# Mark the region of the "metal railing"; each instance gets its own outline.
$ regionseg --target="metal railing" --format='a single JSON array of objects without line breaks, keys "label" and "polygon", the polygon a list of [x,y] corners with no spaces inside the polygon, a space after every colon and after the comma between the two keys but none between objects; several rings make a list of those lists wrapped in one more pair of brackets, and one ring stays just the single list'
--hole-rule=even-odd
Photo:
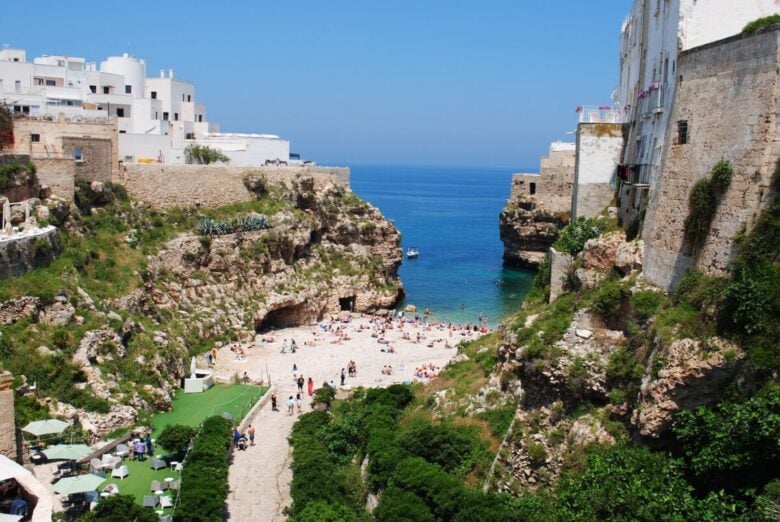
[{"label": "metal railing", "polygon": [[579,115],[579,123],[623,123],[626,119],[626,114],[624,110],[609,106],[581,106],[576,109]]},{"label": "metal railing", "polygon": [[628,184],[637,185],[648,185],[650,181],[653,165],[649,164],[629,164],[627,165],[618,165],[617,178]]}]

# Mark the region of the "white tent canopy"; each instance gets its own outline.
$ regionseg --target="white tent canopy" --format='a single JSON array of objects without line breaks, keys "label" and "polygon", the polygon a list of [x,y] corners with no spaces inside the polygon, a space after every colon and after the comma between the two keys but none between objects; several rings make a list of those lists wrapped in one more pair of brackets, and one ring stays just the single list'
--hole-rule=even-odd
[{"label": "white tent canopy", "polygon": [[22,474],[29,474],[30,472],[12,460],[0,454],[0,481],[16,477]]}]

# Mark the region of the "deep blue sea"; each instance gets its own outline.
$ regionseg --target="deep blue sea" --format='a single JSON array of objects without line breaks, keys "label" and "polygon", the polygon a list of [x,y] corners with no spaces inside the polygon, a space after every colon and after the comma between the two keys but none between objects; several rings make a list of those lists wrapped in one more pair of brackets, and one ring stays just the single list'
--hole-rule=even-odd
[{"label": "deep blue sea", "polygon": [[483,313],[492,325],[518,309],[529,289],[534,273],[530,271],[504,268],[502,261],[503,246],[499,238],[498,217],[509,195],[512,171],[483,168],[371,166],[351,166],[351,185],[354,192],[380,209],[385,216],[393,221],[401,233],[404,251],[410,246],[418,248],[420,255],[417,259],[404,259],[400,273],[406,292],[405,304],[415,304],[420,314],[426,308],[432,309],[436,320],[475,323]]}]

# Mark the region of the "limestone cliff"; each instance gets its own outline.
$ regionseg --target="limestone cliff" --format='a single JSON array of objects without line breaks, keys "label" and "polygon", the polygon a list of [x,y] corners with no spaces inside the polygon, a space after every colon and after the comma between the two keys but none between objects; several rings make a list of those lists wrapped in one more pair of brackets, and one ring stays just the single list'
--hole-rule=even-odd
[{"label": "limestone cliff", "polygon": [[[60,229],[64,246],[61,258],[51,266],[0,281],[1,364],[23,380],[20,392],[34,398],[56,414],[79,420],[96,437],[105,436],[118,428],[133,424],[143,412],[168,408],[191,357],[225,341],[252,340],[257,332],[276,327],[310,323],[343,310],[366,312],[393,306],[404,293],[396,272],[402,260],[399,231],[377,210],[337,182],[315,183],[311,177],[300,175],[272,182],[262,177],[247,177],[245,186],[257,199],[214,209],[154,209],[142,202],[128,200],[121,186],[98,183],[80,185],[75,207],[50,197],[35,209]],[[258,226],[235,226],[250,222]]]}]

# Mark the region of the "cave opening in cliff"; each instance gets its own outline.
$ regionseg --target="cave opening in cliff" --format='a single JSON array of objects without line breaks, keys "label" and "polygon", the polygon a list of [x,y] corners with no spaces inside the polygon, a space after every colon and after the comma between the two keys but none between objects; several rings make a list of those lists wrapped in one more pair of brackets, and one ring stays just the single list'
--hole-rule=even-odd
[{"label": "cave opening in cliff", "polygon": [[304,324],[312,323],[318,319],[317,313],[304,303],[300,303],[287,306],[271,311],[262,319],[255,322],[255,331],[258,333],[274,329],[298,326]]},{"label": "cave opening in cliff", "polygon": [[347,297],[339,298],[340,311],[347,311],[352,312],[354,310],[356,299],[355,295]]}]

